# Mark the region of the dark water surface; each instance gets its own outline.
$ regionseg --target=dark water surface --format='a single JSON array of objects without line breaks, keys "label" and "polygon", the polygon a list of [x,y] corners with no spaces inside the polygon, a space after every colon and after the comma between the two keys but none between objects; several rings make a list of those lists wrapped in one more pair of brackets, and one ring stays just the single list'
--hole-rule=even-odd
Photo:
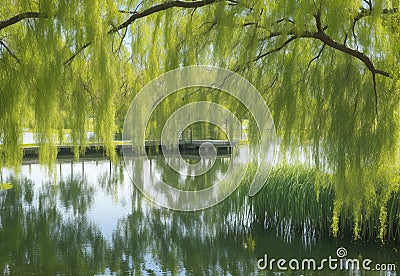
[{"label": "dark water surface", "polygon": [[[397,275],[392,264],[400,266],[399,242],[385,245],[373,241],[367,242],[322,237],[313,232],[297,233],[288,228],[286,232],[264,227],[261,223],[253,223],[247,208],[239,208],[227,200],[218,206],[203,211],[191,212],[173,211],[158,207],[144,197],[132,184],[122,162],[113,167],[108,160],[86,160],[75,162],[65,160],[55,165],[52,171],[36,164],[23,164],[19,175],[3,168],[1,174],[1,183],[12,182],[13,189],[0,190],[0,272],[6,275],[97,275],[104,274],[127,275]],[[193,179],[197,187],[207,187],[228,168],[228,158],[218,158],[209,174]],[[160,158],[154,158],[151,164],[162,177],[183,187],[192,177],[177,177]],[[365,259],[370,259],[369,267],[371,271],[352,269],[346,271],[343,265],[347,258],[358,259],[360,266]],[[339,259],[337,250],[340,246],[347,251],[347,256]],[[289,270],[289,264],[293,267],[299,266],[299,270]],[[316,267],[312,267],[311,259],[315,259]],[[281,270],[277,265],[278,259],[285,259],[280,262]],[[268,266],[261,270],[266,264],[261,258],[266,259]],[[317,270],[323,262],[323,271]],[[371,270],[378,268],[377,263],[383,271]],[[306,270],[301,270],[303,263]]]}]

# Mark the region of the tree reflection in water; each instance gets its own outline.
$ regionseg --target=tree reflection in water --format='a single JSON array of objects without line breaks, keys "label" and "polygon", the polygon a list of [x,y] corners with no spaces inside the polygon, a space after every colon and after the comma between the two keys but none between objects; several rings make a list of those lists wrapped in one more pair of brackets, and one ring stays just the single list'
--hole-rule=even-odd
[{"label": "tree reflection in water", "polygon": [[[1,218],[0,241],[0,267],[6,274],[19,275],[54,275],[58,273],[76,275],[83,273],[88,275],[103,270],[106,266],[107,244],[98,226],[86,218],[86,213],[90,203],[85,195],[79,194],[86,191],[84,185],[75,185],[82,181],[78,179],[64,180],[75,188],[63,190],[62,184],[56,185],[49,182],[45,183],[39,191],[35,189],[33,181],[23,177],[18,179],[14,178],[10,179],[14,185],[14,189],[0,193]],[[68,202],[67,208],[71,207],[77,214],[69,215],[57,201]]]},{"label": "tree reflection in water", "polygon": [[[90,275],[116,272],[120,274],[162,274],[217,275],[221,274],[246,275],[257,272],[257,259],[268,253],[277,257],[305,255],[311,257],[325,256],[335,253],[339,240],[315,237],[306,240],[294,233],[289,240],[273,231],[267,231],[260,224],[252,225],[252,210],[249,206],[246,189],[238,189],[231,197],[215,207],[195,212],[179,212],[157,207],[147,199],[131,184],[122,162],[112,167],[108,160],[88,160],[76,163],[70,162],[57,164],[57,168],[50,176],[38,164],[23,165],[18,177],[3,168],[2,179],[13,183],[13,189],[0,191],[0,273],[16,275],[38,274],[43,275]],[[224,159],[217,159],[215,167],[208,176],[199,177],[189,186],[189,181],[178,177],[168,170],[166,163],[156,158],[151,164],[168,181],[175,181],[180,188],[195,186],[201,189],[208,186],[220,174],[226,171],[229,162]],[[360,252],[378,260],[392,261],[399,256],[394,247],[381,248],[376,244],[365,246],[346,244],[350,252]]]}]

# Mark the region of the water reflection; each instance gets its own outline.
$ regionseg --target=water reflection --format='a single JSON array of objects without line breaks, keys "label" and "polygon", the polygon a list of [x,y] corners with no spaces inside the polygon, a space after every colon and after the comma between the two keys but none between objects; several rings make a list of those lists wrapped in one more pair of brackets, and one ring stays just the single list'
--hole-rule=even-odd
[{"label": "water reflection", "polygon": [[[265,274],[257,270],[257,259],[267,254],[276,258],[289,258],[305,256],[319,258],[335,254],[337,246],[345,246],[353,256],[367,256],[376,262],[393,263],[399,260],[398,244],[381,246],[377,243],[359,243],[328,238],[320,238],[314,233],[295,233],[290,230],[277,232],[272,229],[267,230],[260,224],[253,224],[252,211],[244,190],[239,190],[228,199],[213,208],[195,212],[180,212],[167,210],[156,206],[138,192],[131,183],[122,163],[112,166],[108,160],[87,160],[78,162],[61,162],[50,172],[36,164],[23,165],[18,176],[4,169],[1,173],[2,180],[13,183],[13,189],[0,191],[0,272],[13,275],[39,274],[44,275],[86,275],[103,274],[152,275],[156,274],[183,275],[250,275]],[[151,165],[165,179],[176,180],[180,187],[188,187],[188,179],[172,174],[162,159],[154,158]],[[197,179],[198,188],[208,187],[209,182],[227,169],[228,162],[224,158],[216,160],[217,166],[209,176]],[[393,272],[385,275],[397,275]]]}]

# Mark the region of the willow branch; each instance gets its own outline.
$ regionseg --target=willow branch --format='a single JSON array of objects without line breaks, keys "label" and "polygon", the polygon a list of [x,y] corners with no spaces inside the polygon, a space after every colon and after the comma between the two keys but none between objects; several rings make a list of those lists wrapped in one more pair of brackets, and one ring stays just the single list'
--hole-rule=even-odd
[{"label": "willow branch", "polygon": [[[365,17],[372,16],[373,14],[373,13],[372,9],[360,8],[360,10],[359,12],[354,18],[353,24],[355,25],[358,21]],[[397,8],[393,8],[391,9],[382,9],[381,14],[383,15],[387,15],[394,14],[398,13],[399,9]]]},{"label": "willow branch", "polygon": [[285,47],[291,42],[298,38],[298,36],[296,35],[292,35],[294,36],[291,36],[279,46],[268,51],[264,53],[259,55],[253,59],[254,62],[271,54],[279,51]]},{"label": "willow branch", "polygon": [[23,20],[27,19],[46,18],[48,17],[46,13],[36,12],[23,12],[25,13],[21,13],[10,18],[2,21],[0,21],[0,30],[13,25]]},{"label": "willow branch", "polygon": [[308,64],[308,69],[312,63],[313,62],[318,59],[321,55],[326,45],[327,44],[323,44],[318,54],[310,60]]},{"label": "willow branch", "polygon": [[358,59],[363,62],[371,73],[381,75],[392,78],[392,76],[388,72],[376,68],[370,58],[363,53],[357,50],[355,50],[343,44],[341,44],[334,40],[324,32],[326,31],[321,27],[321,21],[320,16],[318,13],[315,17],[318,32],[314,33],[313,37],[320,40],[327,45],[335,49],[350,55]]},{"label": "willow branch", "polygon": [[[129,26],[131,24],[138,19],[145,17],[160,11],[166,10],[170,8],[176,7],[187,8],[196,8],[211,4],[220,0],[214,0],[188,1],[181,1],[172,1],[163,3],[152,7],[141,12],[134,12],[129,18],[129,19],[118,26],[112,28],[108,33],[111,34]],[[46,13],[36,12],[24,12],[2,21],[0,21],[0,30],[13,25],[23,20],[28,19],[44,18],[48,18],[48,15]],[[63,64],[70,64],[77,55],[92,44],[88,42],[80,48],[67,60]],[[8,50],[6,46],[7,52]]]},{"label": "willow branch", "polygon": [[376,78],[376,74],[372,73],[373,86],[375,101],[375,111],[377,117],[378,115],[378,98],[377,87]]},{"label": "willow branch", "polygon": [[7,43],[4,43],[1,39],[0,42],[1,46],[5,48],[10,55],[19,63],[20,63],[20,61],[18,57],[12,52],[6,44]]},{"label": "willow branch", "polygon": [[122,29],[127,27],[138,19],[148,16],[155,13],[175,7],[188,8],[197,8],[214,3],[221,0],[214,0],[188,1],[181,1],[177,0],[179,1],[171,1],[167,2],[157,5],[154,6],[141,12],[135,13],[130,16],[127,20],[118,26],[117,26],[113,28],[109,31],[109,34],[114,33]]},{"label": "willow branch", "polygon": [[[122,29],[126,28],[135,21],[140,18],[142,18],[150,15],[160,11],[175,7],[190,8],[195,8],[207,5],[215,2],[220,0],[205,0],[201,1],[188,2],[184,1],[175,1],[167,2],[152,7],[141,12],[133,12],[132,16],[130,16],[128,20],[121,24],[117,26],[112,28],[107,34],[111,34],[116,32]],[[75,57],[82,51],[92,44],[89,42],[83,46],[68,59],[64,64],[70,64]]]},{"label": "willow branch", "polygon": [[[366,17],[372,16],[373,14],[372,3],[369,1],[364,1],[369,7],[368,9],[363,7],[361,7],[358,14],[354,17],[351,28],[352,30],[352,34],[355,42],[357,43],[357,36],[355,30],[355,28],[357,24],[357,22]],[[393,8],[391,9],[383,9],[381,12],[382,15],[387,15],[394,14],[398,13],[399,9],[397,8]]]},{"label": "willow branch", "polygon": [[87,43],[77,50],[69,59],[64,62],[64,65],[69,65],[78,54],[91,45],[91,42]]}]

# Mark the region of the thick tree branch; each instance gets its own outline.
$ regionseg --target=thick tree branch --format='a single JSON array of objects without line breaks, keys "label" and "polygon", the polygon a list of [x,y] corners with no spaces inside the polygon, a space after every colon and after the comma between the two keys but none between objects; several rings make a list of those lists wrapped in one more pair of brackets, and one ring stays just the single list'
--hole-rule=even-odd
[{"label": "thick tree branch", "polygon": [[[150,15],[160,11],[175,7],[190,8],[196,8],[211,4],[221,0],[204,0],[200,1],[195,1],[191,2],[183,1],[176,1],[166,2],[152,7],[141,12],[134,11],[132,15],[129,19],[118,26],[112,28],[107,34],[111,34],[116,32],[124,28],[126,28],[135,21],[140,18],[142,18]],[[72,62],[72,61],[81,51],[90,46],[91,42],[89,42],[82,47],[72,56],[63,64],[68,64]]]},{"label": "thick tree branch", "polygon": [[[114,33],[122,29],[127,27],[131,24],[136,20],[150,15],[154,13],[175,7],[190,8],[196,8],[211,4],[215,2],[222,1],[220,0],[203,0],[199,1],[172,1],[163,3],[152,7],[141,12],[134,12],[129,18],[129,19],[118,26],[114,27],[108,32],[109,34]],[[47,13],[35,12],[24,12],[2,21],[0,21],[0,30],[13,25],[23,20],[27,19],[44,18],[48,18]],[[88,42],[75,52],[69,59],[64,62],[64,64],[68,64],[82,51],[92,44]],[[228,1],[234,3],[236,1]],[[6,49],[10,52],[8,48]]]},{"label": "thick tree branch", "polygon": [[152,7],[141,12],[135,13],[131,16],[124,22],[118,26],[115,27],[110,30],[109,33],[114,33],[122,29],[127,27],[138,19],[141,18],[148,16],[155,13],[175,7],[188,8],[196,8],[211,4],[221,0],[212,0],[190,1],[192,2],[186,1],[181,1],[177,0],[179,1],[171,1],[160,4]]},{"label": "thick tree branch", "polygon": [[321,26],[321,19],[319,14],[318,13],[315,17],[318,32],[314,33],[313,37],[318,39],[325,43],[327,45],[333,48],[350,55],[358,59],[364,63],[371,73],[375,74],[379,74],[388,77],[392,77],[389,73],[383,70],[376,69],[370,58],[363,53],[361,52],[348,47],[335,41],[325,33],[324,29]]},{"label": "thick tree branch", "polygon": [[[350,48],[343,44],[340,44],[327,35],[321,27],[321,19],[319,13],[314,16],[315,18],[318,31],[315,37],[325,43],[326,45],[355,57],[363,62],[371,73],[373,82],[373,88],[375,99],[375,112],[378,117],[378,95],[377,90],[376,75],[379,74],[388,77],[393,78],[388,72],[382,70],[376,69],[370,58],[363,53],[359,51]],[[372,13],[372,9],[370,9],[368,13]],[[357,105],[357,100],[356,103]],[[355,113],[355,108],[354,111]]]},{"label": "thick tree branch", "polygon": [[283,35],[289,35],[289,38],[286,40],[279,46],[259,55],[254,58],[253,63],[271,54],[279,51],[285,47],[293,41],[299,38],[312,38],[317,39],[324,43],[318,55],[310,61],[309,66],[315,59],[319,58],[325,46],[326,45],[330,47],[354,57],[358,59],[363,62],[370,72],[371,72],[374,84],[374,89],[376,105],[376,114],[377,112],[378,97],[376,89],[376,78],[375,80],[377,74],[392,78],[389,72],[375,68],[373,63],[370,58],[363,53],[357,50],[352,49],[344,44],[339,43],[326,34],[325,30],[327,29],[327,26],[322,26],[320,15],[318,12],[314,17],[315,17],[317,28],[317,32],[304,32],[299,34],[294,31],[290,31],[285,33],[277,32],[272,32],[268,35],[266,39],[276,37]]},{"label": "thick tree branch", "polygon": [[[375,112],[378,117],[378,98],[376,78],[377,74],[392,78],[392,76],[387,72],[382,70],[376,69],[369,57],[368,57],[361,52],[357,51],[335,41],[324,32],[327,27],[322,27],[321,22],[319,15],[315,15],[317,26],[317,32],[305,32],[301,34],[293,34],[279,46],[257,56],[252,60],[255,62],[271,54],[279,51],[285,47],[293,41],[299,38],[314,38],[319,40],[323,42],[323,45],[320,50],[317,56],[316,56],[309,62],[308,67],[315,60],[320,57],[326,45],[350,55],[360,60],[365,64],[372,75],[374,96],[375,98]],[[285,34],[277,32],[271,32],[270,37],[276,37]],[[354,109],[354,113],[356,111],[357,103],[357,98]]]},{"label": "thick tree branch", "polygon": [[[376,68],[375,67],[370,58],[361,52],[348,47],[334,40],[324,32],[328,28],[321,25],[321,21],[320,14],[315,15],[317,27],[317,32],[306,32],[299,34],[294,31],[284,32],[286,33],[276,32],[271,32],[269,36],[265,39],[276,37],[283,35],[288,35],[289,37],[283,44],[258,56],[253,60],[256,61],[270,54],[280,50],[296,39],[306,37],[318,39],[328,46],[350,55],[362,61],[373,74],[379,74],[387,77],[391,77],[390,73]],[[193,9],[225,0],[207,0],[187,1],[175,0],[156,5],[140,12],[134,12],[126,21],[119,25],[112,28],[108,33],[111,34],[127,27],[138,19],[142,18],[161,11],[176,7],[187,8],[193,8]],[[25,19],[36,18],[48,18],[47,13],[35,12],[24,12],[3,21],[0,21],[0,30],[13,25]],[[373,13],[372,9],[361,8],[359,13],[354,19],[354,24],[363,17],[372,15]],[[92,42],[88,42],[76,51],[64,64],[69,64],[81,52],[89,46]],[[399,9],[385,9],[381,11],[384,14],[390,14],[397,13]],[[6,50],[11,54],[13,53],[5,46]],[[236,3],[236,1],[230,0],[227,2]],[[249,25],[254,23],[248,23],[243,26]],[[281,19],[278,23],[285,20]]]},{"label": "thick tree branch", "polygon": [[0,30],[15,24],[25,19],[36,18],[46,18],[48,17],[46,13],[36,12],[23,12],[25,13],[21,13],[3,21],[0,21]]},{"label": "thick tree branch", "polygon": [[[112,28],[107,34],[111,34],[116,32],[124,28],[126,28],[135,21],[140,18],[148,16],[154,13],[175,7],[191,8],[195,8],[203,6],[219,1],[220,0],[204,0],[202,1],[187,2],[185,1],[175,1],[167,2],[152,7],[141,12],[134,11],[132,15],[128,20],[118,26]],[[64,64],[70,64],[77,55],[82,51],[92,44],[89,42],[83,46],[68,59]]]}]

